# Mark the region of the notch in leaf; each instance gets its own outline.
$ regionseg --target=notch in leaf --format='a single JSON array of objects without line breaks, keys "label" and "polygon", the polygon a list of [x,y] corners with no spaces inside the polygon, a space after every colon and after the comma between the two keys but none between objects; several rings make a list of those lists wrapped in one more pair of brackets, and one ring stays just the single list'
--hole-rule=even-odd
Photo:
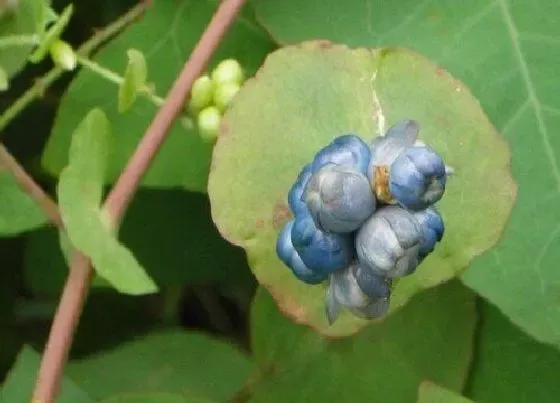
[{"label": "notch in leaf", "polygon": [[134,49],[127,50],[128,62],[123,81],[119,86],[118,101],[118,110],[122,113],[129,109],[135,101],[139,92],[146,87],[147,73],[147,64],[143,53]]},{"label": "notch in leaf", "polygon": [[92,109],[73,133],[69,154],[69,163],[61,172],[57,189],[61,214],[69,238],[74,247],[90,258],[97,274],[106,280],[121,293],[135,295],[154,293],[159,289],[136,259],[129,249],[119,242],[113,224],[102,208],[103,185],[112,145],[112,138],[110,124],[104,113],[99,109]]}]

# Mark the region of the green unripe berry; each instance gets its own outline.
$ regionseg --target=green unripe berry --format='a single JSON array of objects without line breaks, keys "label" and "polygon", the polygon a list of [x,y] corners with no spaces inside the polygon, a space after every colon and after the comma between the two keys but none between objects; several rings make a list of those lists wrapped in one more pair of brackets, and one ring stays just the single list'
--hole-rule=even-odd
[{"label": "green unripe berry", "polygon": [[214,88],[214,84],[208,75],[203,75],[196,80],[193,85],[191,91],[191,95],[188,107],[191,112],[195,113],[203,109],[211,104],[213,98]]},{"label": "green unripe berry", "polygon": [[212,80],[218,85],[228,82],[232,82],[236,83],[240,85],[243,81],[244,77],[243,69],[238,61],[234,59],[226,59],[219,63],[213,71],[212,74]]},{"label": "green unripe berry", "polygon": [[214,105],[223,112],[227,108],[239,90],[240,88],[239,84],[232,82],[227,82],[217,86],[216,90],[214,94]]},{"label": "green unripe berry", "polygon": [[221,119],[221,114],[218,108],[211,106],[202,110],[198,115],[197,119],[197,123],[200,135],[203,140],[210,142],[214,142],[218,136]]},{"label": "green unripe berry", "polygon": [[67,43],[61,40],[55,40],[52,44],[49,49],[53,62],[58,66],[66,70],[71,71],[75,69],[77,64],[77,58],[75,53],[71,46]]}]

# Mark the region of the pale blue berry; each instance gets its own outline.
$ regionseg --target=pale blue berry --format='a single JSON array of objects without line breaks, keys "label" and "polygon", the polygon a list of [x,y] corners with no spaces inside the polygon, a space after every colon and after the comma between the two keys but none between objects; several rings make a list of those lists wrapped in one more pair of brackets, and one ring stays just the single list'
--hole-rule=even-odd
[{"label": "pale blue berry", "polygon": [[371,150],[371,159],[370,168],[367,173],[372,173],[371,167],[385,165],[390,166],[399,155],[407,149],[413,146],[417,140],[420,128],[418,122],[411,120],[404,120],[397,123],[388,129],[385,135],[374,138],[370,144]]},{"label": "pale blue berry", "polygon": [[295,220],[287,222],[278,237],[276,247],[276,252],[281,261],[290,268],[295,276],[302,281],[308,284],[317,284],[326,279],[327,275],[315,272],[306,266],[292,244],[291,237],[292,228]]},{"label": "pale blue berry", "polygon": [[354,276],[359,287],[365,295],[371,299],[388,298],[391,293],[391,280],[388,278],[381,275],[377,272],[373,271],[358,263],[351,266],[352,275]]},{"label": "pale blue berry", "polygon": [[355,275],[360,264],[355,261],[349,268],[333,273],[329,278],[329,287],[327,291],[325,302],[325,307],[328,320],[330,324],[334,323],[343,308],[347,309],[355,315],[362,318],[371,319],[382,316],[388,309],[390,293],[389,286],[382,296],[369,297],[361,288]]},{"label": "pale blue berry", "polygon": [[339,233],[348,233],[357,230],[363,222],[373,214],[376,206],[376,201],[367,177],[351,166],[327,164],[311,176],[307,184],[304,194],[304,199],[311,215],[318,228],[324,231]]},{"label": "pale blue berry", "polygon": [[367,305],[363,307],[357,308],[350,307],[349,310],[356,316],[368,320],[380,318],[386,314],[389,308],[390,304],[390,298],[381,298],[376,300],[371,300]]},{"label": "pale blue berry", "polygon": [[414,272],[419,262],[419,251],[423,237],[422,227],[411,213],[398,206],[386,206],[377,210],[364,224],[357,232],[355,244],[358,260],[363,266],[382,276],[393,278],[409,275]]}]

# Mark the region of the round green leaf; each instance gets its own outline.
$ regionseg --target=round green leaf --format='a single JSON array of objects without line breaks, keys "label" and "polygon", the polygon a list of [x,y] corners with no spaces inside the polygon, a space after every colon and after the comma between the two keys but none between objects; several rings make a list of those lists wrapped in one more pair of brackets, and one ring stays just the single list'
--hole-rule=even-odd
[{"label": "round green leaf", "polygon": [[560,352],[552,346],[539,343],[516,326],[494,306],[486,303],[479,308],[480,318],[479,329],[477,333],[476,348],[467,395],[476,402],[519,403],[531,402],[548,403],[557,402],[560,394],[560,385],[557,375],[560,371]]},{"label": "round green leaf", "polygon": [[213,339],[202,333],[189,332],[176,328],[171,328],[152,332],[127,343],[123,343],[101,354],[91,355],[82,359],[73,360],[68,364],[67,373],[75,382],[95,399],[102,399],[123,393],[150,393],[154,392],[180,394],[187,397],[194,396],[225,402],[239,388],[254,369],[254,365],[246,355],[231,344]]},{"label": "round green leaf", "polygon": [[224,117],[219,138],[214,151],[209,186],[213,218],[224,237],[246,249],[252,269],[260,283],[270,291],[283,311],[295,321],[307,324],[325,334],[339,336],[351,334],[368,323],[345,314],[333,327],[328,327],[323,305],[325,286],[308,286],[298,281],[275,255],[276,236],[290,216],[287,205],[287,194],[302,166],[311,160],[319,149],[343,133],[356,132],[368,141],[378,134],[380,126],[387,126],[407,117],[419,121],[422,128],[419,138],[434,147],[456,171],[439,206],[446,223],[446,234],[443,241],[413,276],[406,277],[398,283],[392,298],[391,312],[402,305],[416,292],[436,285],[455,276],[477,255],[495,244],[509,215],[515,196],[515,186],[509,170],[510,156],[508,146],[489,122],[477,102],[466,88],[443,70],[420,55],[400,49],[354,49],[325,42],[308,42],[297,46],[287,47],[272,54],[256,77],[248,82],[238,94]]},{"label": "round green leaf", "polygon": [[373,403],[398,402],[414,402],[418,394],[419,383],[427,379],[453,391],[461,390],[469,372],[475,325],[475,295],[458,281],[451,281],[432,290],[420,293],[404,308],[381,323],[374,324],[353,337],[342,339],[328,339],[319,335],[306,326],[296,325],[280,314],[271,297],[261,288],[254,299],[251,315],[252,330],[251,334],[253,354],[262,371],[245,388],[246,394],[251,396],[250,402],[256,403],[297,402],[369,402]]},{"label": "round green leaf", "polygon": [[557,268],[560,257],[560,210],[558,206],[560,191],[560,135],[560,98],[557,92],[557,65],[560,58],[560,25],[550,16],[558,14],[559,6],[558,0],[540,0],[537,8],[530,2],[506,0],[494,1],[479,0],[473,1],[442,0],[427,2],[412,0],[387,1],[373,0],[340,1],[336,0],[259,0],[255,5],[258,19],[281,44],[294,43],[315,38],[323,38],[356,46],[376,47],[393,44],[416,50],[440,63],[469,86],[494,124],[511,144],[513,173],[519,187],[515,208],[498,246],[476,259],[462,275],[462,280],[482,296],[498,306],[511,320],[540,341],[554,344],[560,349],[560,311],[559,294],[560,272]]}]

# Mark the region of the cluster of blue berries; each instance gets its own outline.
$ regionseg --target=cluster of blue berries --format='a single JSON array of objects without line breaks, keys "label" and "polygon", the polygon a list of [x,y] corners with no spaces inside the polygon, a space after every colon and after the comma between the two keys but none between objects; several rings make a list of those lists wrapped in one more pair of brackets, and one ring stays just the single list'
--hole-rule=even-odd
[{"label": "cluster of blue berries", "polygon": [[432,252],[444,234],[444,224],[441,216],[433,205],[443,197],[447,178],[452,171],[434,150],[417,139],[420,128],[416,121],[404,120],[394,125],[382,136],[376,137],[369,146],[358,136],[351,134],[342,135],[320,150],[311,162],[303,167],[289,193],[288,202],[294,218],[286,223],[277,240],[276,249],[278,256],[297,278],[308,284],[317,284],[329,279],[325,305],[329,323],[333,324],[343,307],[359,317],[369,319],[380,317],[388,311],[393,279],[412,274],[423,260]]}]

